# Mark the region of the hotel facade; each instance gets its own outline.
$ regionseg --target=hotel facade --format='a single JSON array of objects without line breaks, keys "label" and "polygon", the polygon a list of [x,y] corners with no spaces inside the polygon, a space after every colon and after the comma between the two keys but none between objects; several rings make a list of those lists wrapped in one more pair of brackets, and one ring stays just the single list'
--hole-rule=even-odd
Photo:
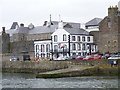
[{"label": "hotel facade", "polygon": [[77,55],[82,56],[89,55],[93,53],[97,52],[97,47],[94,43],[93,40],[93,36],[90,35],[89,32],[88,32],[81,28],[66,28],[63,26],[63,22],[61,20],[58,24],[58,26],[55,30],[51,36],[51,39],[38,41],[34,41],[34,47],[35,53],[35,57],[42,58],[51,58],[55,59],[62,56],[70,56]]}]

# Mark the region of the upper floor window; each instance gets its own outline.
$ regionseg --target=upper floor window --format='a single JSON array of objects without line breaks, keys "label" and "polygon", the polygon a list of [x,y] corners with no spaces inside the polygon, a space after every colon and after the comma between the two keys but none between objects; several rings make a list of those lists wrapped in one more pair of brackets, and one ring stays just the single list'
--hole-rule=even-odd
[{"label": "upper floor window", "polygon": [[82,44],[78,43],[78,50],[81,50],[81,45]]},{"label": "upper floor window", "polygon": [[36,51],[37,53],[39,49],[39,45],[36,45]]},{"label": "upper floor window", "polygon": [[72,45],[72,50],[76,50],[76,46],[74,42]]},{"label": "upper floor window", "polygon": [[82,41],[85,41],[85,36],[83,36],[82,39]]},{"label": "upper floor window", "polygon": [[81,41],[80,36],[77,37],[78,41]]},{"label": "upper floor window", "polygon": [[49,52],[50,48],[50,45],[48,43],[46,46],[46,52]]},{"label": "upper floor window", "polygon": [[89,42],[90,41],[90,37],[87,37],[87,41]]},{"label": "upper floor window", "polygon": [[57,42],[57,38],[58,39],[57,35],[54,35],[54,42]]},{"label": "upper floor window", "polygon": [[64,41],[68,40],[66,38],[66,34],[64,34],[63,37],[63,41]]},{"label": "upper floor window", "polygon": [[72,36],[72,41],[75,41],[75,36]]},{"label": "upper floor window", "polygon": [[86,45],[84,43],[82,46],[82,50],[85,50],[86,49]]},{"label": "upper floor window", "polygon": [[41,52],[44,52],[45,50],[44,45],[41,45]]}]

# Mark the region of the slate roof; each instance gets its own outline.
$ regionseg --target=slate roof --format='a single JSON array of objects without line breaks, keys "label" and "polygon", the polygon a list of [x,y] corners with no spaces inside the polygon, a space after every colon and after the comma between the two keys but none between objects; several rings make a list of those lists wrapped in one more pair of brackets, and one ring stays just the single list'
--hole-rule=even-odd
[{"label": "slate roof", "polygon": [[[80,28],[80,23],[67,22],[63,22],[63,26],[67,25],[65,24],[69,24],[74,28]],[[58,27],[58,23],[60,22],[56,21],[52,21],[53,25],[57,25]]]},{"label": "slate roof", "polygon": [[90,35],[88,34],[90,33],[85,30],[81,28],[64,28],[66,31],[73,35],[81,34],[82,36],[82,34],[85,35]]},{"label": "slate roof", "polygon": [[[6,30],[6,33],[9,33],[11,37],[13,34],[19,33],[26,34],[33,34],[46,33],[52,33],[56,30],[54,29],[57,29],[58,25],[58,21],[52,21],[53,25],[49,26],[51,27],[45,26],[36,26],[32,29],[30,29],[27,27],[20,27],[17,29],[12,29]],[[88,32],[82,29],[80,29],[80,23],[73,23],[67,22],[63,22],[64,25],[68,24],[72,25],[72,28],[65,28],[67,27],[63,28],[71,34],[88,34]]]},{"label": "slate roof", "polygon": [[95,18],[91,20],[84,25],[86,26],[92,26],[97,25],[103,20],[100,18]]},{"label": "slate roof", "polygon": [[49,26],[51,27],[45,26],[37,26],[33,28],[34,29],[29,30],[29,34],[33,34],[44,33],[53,33],[55,30],[56,26]]},{"label": "slate roof", "polygon": [[14,33],[20,33],[25,34],[29,33],[29,28],[27,27],[18,27],[20,28],[16,29]]}]

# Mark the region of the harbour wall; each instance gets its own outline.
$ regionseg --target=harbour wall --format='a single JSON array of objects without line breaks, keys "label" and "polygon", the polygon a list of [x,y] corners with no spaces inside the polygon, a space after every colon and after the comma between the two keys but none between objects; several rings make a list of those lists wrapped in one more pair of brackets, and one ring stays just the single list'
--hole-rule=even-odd
[{"label": "harbour wall", "polygon": [[58,61],[6,61],[8,60],[2,61],[2,71],[5,72],[3,71],[7,72],[5,71],[12,72],[31,72],[29,73],[33,72],[32,73],[48,71],[63,69],[68,68],[74,66],[78,66],[79,68],[79,66],[83,67],[92,66],[96,66],[96,67],[98,66],[109,67],[111,66],[109,62],[110,62],[110,60],[106,60],[102,59],[104,60],[74,60]]}]

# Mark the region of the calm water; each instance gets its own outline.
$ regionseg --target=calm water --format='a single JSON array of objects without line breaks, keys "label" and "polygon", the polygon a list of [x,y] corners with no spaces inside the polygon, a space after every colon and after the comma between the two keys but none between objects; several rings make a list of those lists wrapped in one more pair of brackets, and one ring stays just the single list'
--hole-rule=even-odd
[{"label": "calm water", "polygon": [[38,78],[34,78],[36,77],[32,74],[27,74],[11,73],[3,73],[2,76],[2,88],[118,88],[118,79],[117,77],[101,76],[96,76],[92,77],[94,76],[86,77],[77,77],[61,78],[54,78],[50,79]]}]

